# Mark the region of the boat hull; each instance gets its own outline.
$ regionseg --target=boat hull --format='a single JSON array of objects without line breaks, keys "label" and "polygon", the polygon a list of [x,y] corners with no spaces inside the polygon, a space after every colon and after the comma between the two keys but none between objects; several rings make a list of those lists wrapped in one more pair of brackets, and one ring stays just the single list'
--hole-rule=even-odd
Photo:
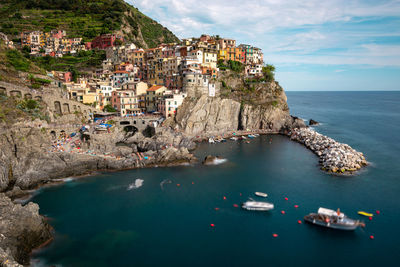
[{"label": "boat hull", "polygon": [[309,223],[312,224],[328,228],[340,230],[350,231],[354,231],[359,225],[358,223],[350,224],[340,224],[327,222],[313,218],[313,216],[308,215],[304,217],[304,220]]}]

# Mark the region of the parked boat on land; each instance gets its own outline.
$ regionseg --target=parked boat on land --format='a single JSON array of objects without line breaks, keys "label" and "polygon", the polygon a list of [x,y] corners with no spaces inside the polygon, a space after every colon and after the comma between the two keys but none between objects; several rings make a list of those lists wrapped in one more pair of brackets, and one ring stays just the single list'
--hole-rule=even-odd
[{"label": "parked boat on land", "polygon": [[268,195],[266,193],[260,192],[255,192],[254,194],[260,197],[262,197],[266,198]]},{"label": "parked boat on land", "polygon": [[242,204],[242,208],[247,210],[256,211],[268,211],[273,209],[274,208],[274,204],[266,202],[262,202],[256,201],[250,200],[252,201],[247,201],[243,203]]},{"label": "parked boat on land", "polygon": [[364,223],[358,220],[354,220],[349,218],[343,213],[341,213],[339,209],[336,211],[329,209],[323,208],[319,208],[317,213],[311,213],[303,218],[306,222],[317,225],[329,228],[341,230],[354,230],[360,226],[364,227],[365,225]]}]

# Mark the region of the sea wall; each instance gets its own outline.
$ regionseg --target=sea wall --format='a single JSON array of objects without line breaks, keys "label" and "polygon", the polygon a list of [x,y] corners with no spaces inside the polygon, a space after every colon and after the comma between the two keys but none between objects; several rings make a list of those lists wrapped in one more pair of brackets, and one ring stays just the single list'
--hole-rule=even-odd
[{"label": "sea wall", "polygon": [[296,128],[298,129],[293,129],[289,135],[291,139],[304,145],[318,156],[320,160],[321,169],[333,173],[352,173],[367,165],[367,161],[362,153],[357,151],[348,145],[340,143],[309,128]]}]

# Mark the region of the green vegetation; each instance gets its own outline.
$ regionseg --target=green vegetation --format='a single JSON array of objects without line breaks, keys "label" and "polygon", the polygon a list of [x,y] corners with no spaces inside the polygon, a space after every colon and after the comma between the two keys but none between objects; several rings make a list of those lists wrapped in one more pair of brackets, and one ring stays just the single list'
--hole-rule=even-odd
[{"label": "green vegetation", "polygon": [[74,56],[72,55],[66,55],[61,58],[56,58],[48,56],[42,57],[32,57],[31,60],[41,67],[49,71],[51,70],[62,71],[71,71],[74,80],[77,76],[79,74],[78,69],[82,69],[89,68],[98,67],[106,57],[105,51],[99,50],[91,50],[89,51],[81,51]]},{"label": "green vegetation", "polygon": [[36,89],[38,89],[45,85],[49,85],[51,82],[51,81],[46,79],[34,77],[31,73],[30,75],[29,73],[28,78],[31,82],[31,88]]},{"label": "green vegetation", "polygon": [[23,99],[11,97],[4,96],[0,96],[0,121],[11,124],[15,122],[20,119],[29,119],[33,120],[37,118],[43,120],[50,121],[49,118],[45,112],[45,108],[42,103],[31,99]]},{"label": "green vegetation", "polygon": [[266,81],[269,82],[274,81],[275,69],[276,68],[272,65],[267,64],[267,65],[262,68],[262,72]]},{"label": "green vegetation", "polygon": [[240,73],[244,71],[244,64],[241,63],[241,62],[229,60],[225,65],[225,62],[222,60],[218,60],[218,62],[217,64],[219,69],[221,70],[225,70],[229,69],[235,72]]},{"label": "green vegetation", "polygon": [[104,107],[103,111],[106,112],[116,112],[117,110],[113,107],[111,107],[113,106],[109,104],[105,106]]},{"label": "green vegetation", "polygon": [[24,57],[18,50],[7,50],[6,53],[7,60],[9,64],[13,66],[15,70],[17,70],[27,72],[30,70],[30,66],[31,62]]},{"label": "green vegetation", "polygon": [[[16,36],[23,31],[42,30],[47,32],[53,29],[62,29],[66,30],[69,37],[83,37],[84,41],[90,41],[95,37],[101,34],[114,32],[123,29],[130,28],[129,33],[124,32],[124,39],[142,45],[147,45],[153,47],[163,42],[174,42],[178,41],[177,37],[167,29],[142,13],[122,0],[13,0],[2,0],[0,7],[0,16],[3,18],[0,25],[0,31],[12,36]],[[139,32],[142,32],[143,40],[139,39]]]}]

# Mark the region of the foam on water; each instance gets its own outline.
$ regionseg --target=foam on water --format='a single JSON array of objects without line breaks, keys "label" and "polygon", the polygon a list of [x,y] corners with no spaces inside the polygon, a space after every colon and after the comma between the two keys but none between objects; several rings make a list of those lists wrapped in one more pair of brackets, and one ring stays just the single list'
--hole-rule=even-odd
[{"label": "foam on water", "polygon": [[129,185],[127,189],[128,191],[134,189],[140,188],[143,184],[144,180],[140,179],[136,179],[134,183],[129,184]]}]

